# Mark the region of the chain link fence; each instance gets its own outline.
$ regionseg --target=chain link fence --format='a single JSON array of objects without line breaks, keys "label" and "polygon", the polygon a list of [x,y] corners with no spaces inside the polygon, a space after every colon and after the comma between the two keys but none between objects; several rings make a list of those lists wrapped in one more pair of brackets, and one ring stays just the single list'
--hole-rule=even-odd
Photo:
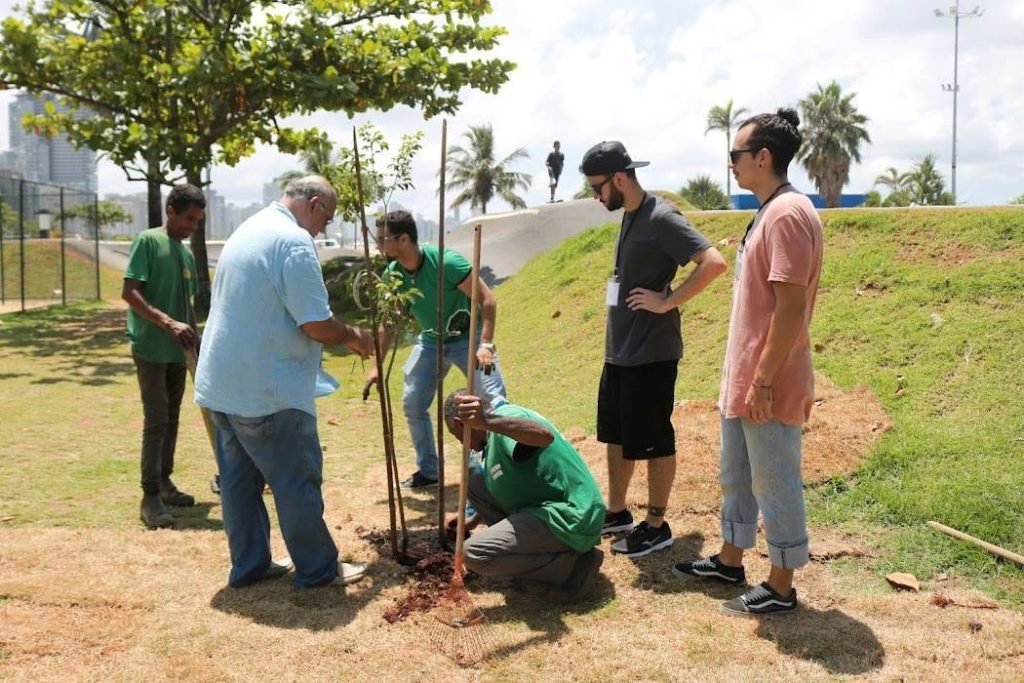
[{"label": "chain link fence", "polygon": [[100,295],[99,240],[97,195],[72,188],[0,176],[0,312],[5,312],[98,299]]}]

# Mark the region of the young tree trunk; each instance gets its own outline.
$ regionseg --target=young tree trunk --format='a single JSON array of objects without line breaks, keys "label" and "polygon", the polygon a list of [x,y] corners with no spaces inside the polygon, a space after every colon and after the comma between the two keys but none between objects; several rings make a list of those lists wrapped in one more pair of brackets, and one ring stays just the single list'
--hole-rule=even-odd
[{"label": "young tree trunk", "polygon": [[147,162],[147,197],[148,223],[147,228],[162,226],[164,221],[164,208],[162,202],[158,152],[150,152]]},{"label": "young tree trunk", "polygon": [[[206,225],[205,215],[197,226],[190,239],[190,246],[196,263],[197,275],[197,291],[194,304],[195,313],[198,321],[206,319],[210,309],[211,291],[205,229]],[[187,182],[199,188],[204,188],[201,171],[188,171],[187,176]]]}]

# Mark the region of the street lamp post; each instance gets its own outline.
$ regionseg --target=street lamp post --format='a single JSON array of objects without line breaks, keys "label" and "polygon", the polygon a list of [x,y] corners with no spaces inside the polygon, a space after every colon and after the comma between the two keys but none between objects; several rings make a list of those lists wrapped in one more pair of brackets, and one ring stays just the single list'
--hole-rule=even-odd
[{"label": "street lamp post", "polygon": [[942,84],[942,89],[947,92],[952,92],[953,96],[952,154],[951,169],[951,192],[954,206],[956,202],[957,133],[957,105],[959,88],[958,81],[958,43],[959,23],[961,18],[976,18],[982,16],[983,10],[977,6],[969,12],[961,12],[959,6],[959,0],[955,1],[946,11],[935,9],[935,16],[941,18],[954,18],[954,63],[953,84]]}]

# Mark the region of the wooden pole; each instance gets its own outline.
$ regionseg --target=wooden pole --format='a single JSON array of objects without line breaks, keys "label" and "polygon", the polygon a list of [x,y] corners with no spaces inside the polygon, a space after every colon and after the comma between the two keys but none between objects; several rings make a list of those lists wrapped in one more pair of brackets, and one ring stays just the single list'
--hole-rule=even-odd
[{"label": "wooden pole", "polygon": [[982,540],[960,531],[942,524],[936,521],[928,521],[927,525],[936,530],[958,539],[972,544],[982,548],[1002,558],[1016,563],[1024,567],[1024,556],[1010,551]]},{"label": "wooden pole", "polygon": [[444,433],[446,428],[444,418],[444,401],[446,397],[444,389],[444,340],[445,332],[444,309],[444,261],[446,154],[447,120],[442,120],[439,202],[437,285],[437,320],[435,328],[438,336],[436,364],[437,390],[436,449],[438,461],[437,506],[438,538],[441,548],[448,548],[445,525],[445,499],[444,495],[445,473]]},{"label": "wooden pole", "polygon": [[[467,360],[467,394],[474,395],[474,379],[476,370],[477,320],[477,298],[479,294],[479,272],[481,256],[481,236],[482,226],[478,223],[474,228],[473,255],[471,277],[471,297],[468,359]],[[463,549],[465,530],[465,507],[468,495],[468,464],[471,447],[472,428],[468,424],[464,428],[458,510],[457,519],[456,547],[454,560],[455,578],[461,585],[463,569]]]}]

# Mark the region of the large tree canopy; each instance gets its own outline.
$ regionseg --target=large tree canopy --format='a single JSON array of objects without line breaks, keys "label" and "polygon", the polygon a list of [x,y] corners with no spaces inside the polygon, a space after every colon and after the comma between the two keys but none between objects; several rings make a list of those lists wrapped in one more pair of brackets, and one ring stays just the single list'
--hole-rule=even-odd
[{"label": "large tree canopy", "polygon": [[[420,108],[426,117],[457,110],[463,87],[495,92],[507,79],[513,63],[484,57],[505,30],[481,25],[480,21],[492,8],[484,0],[56,0],[30,3],[21,16],[4,20],[0,50],[0,85],[58,94],[72,107],[89,107],[97,117],[80,119],[53,111],[27,122],[41,133],[65,133],[74,142],[104,153],[133,179],[154,178],[165,183],[181,177],[202,186],[202,171],[215,163],[232,165],[253,152],[257,142],[270,143],[289,153],[305,146],[306,134],[281,126],[282,117],[320,110],[359,112],[403,104]],[[208,292],[204,230],[199,230],[192,241],[201,280],[198,307],[204,309]]]}]

